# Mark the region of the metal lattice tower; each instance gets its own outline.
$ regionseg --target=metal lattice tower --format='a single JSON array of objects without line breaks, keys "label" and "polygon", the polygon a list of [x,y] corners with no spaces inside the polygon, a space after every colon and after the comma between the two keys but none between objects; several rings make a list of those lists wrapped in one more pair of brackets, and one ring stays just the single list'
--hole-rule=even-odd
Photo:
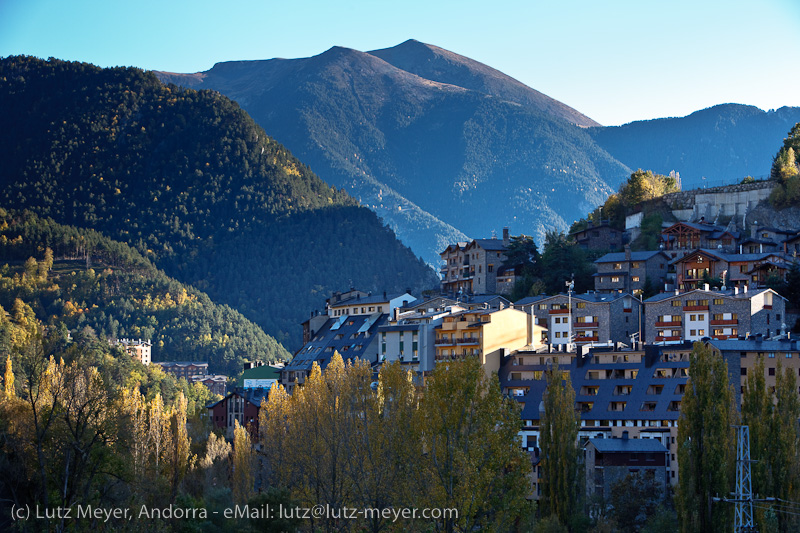
[{"label": "metal lattice tower", "polygon": [[753,501],[751,477],[749,426],[735,426],[737,431],[737,448],[736,491],[734,498],[735,506],[735,512],[734,533],[744,533],[754,531],[753,512]]}]

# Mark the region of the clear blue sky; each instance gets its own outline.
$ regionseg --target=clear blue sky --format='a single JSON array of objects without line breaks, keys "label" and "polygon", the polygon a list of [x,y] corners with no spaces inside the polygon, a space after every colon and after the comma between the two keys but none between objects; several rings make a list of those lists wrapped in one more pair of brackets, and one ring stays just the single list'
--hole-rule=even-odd
[{"label": "clear blue sky", "polygon": [[177,72],[205,71],[217,62],[230,60],[309,57],[338,45],[365,51],[392,46],[412,38],[450,50],[487,64],[580,111],[607,126],[638,120],[683,115],[720,103],[743,103],[766,109],[800,105],[800,68],[796,67],[800,43],[800,0],[673,0],[668,2],[644,0],[461,1],[409,0],[401,2],[342,0],[192,0],[134,0],[0,0],[0,56],[19,54],[84,61],[103,66],[129,66]]}]

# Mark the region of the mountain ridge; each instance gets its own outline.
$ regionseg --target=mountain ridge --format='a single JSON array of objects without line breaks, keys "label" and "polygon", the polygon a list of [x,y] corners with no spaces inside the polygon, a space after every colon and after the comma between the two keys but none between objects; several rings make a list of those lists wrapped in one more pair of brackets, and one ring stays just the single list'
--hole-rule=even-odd
[{"label": "mountain ridge", "polygon": [[[389,222],[399,237],[432,264],[438,264],[438,254],[446,244],[467,235],[479,237],[508,225],[512,232],[532,233],[542,241],[547,228],[567,229],[570,221],[581,216],[581,209],[601,201],[630,171],[595,146],[584,129],[533,106],[450,83],[457,79],[443,74],[442,81],[429,80],[398,68],[372,54],[335,46],[312,58],[219,66],[204,73],[200,84],[196,75],[156,74],[162,81],[219,90],[239,102],[258,123],[288,147],[328,182],[343,187]],[[480,222],[462,213],[477,208],[486,214]],[[516,86],[520,83],[498,74],[486,86],[500,79]],[[600,175],[613,176],[611,185]],[[236,74],[223,80],[225,71]]]}]

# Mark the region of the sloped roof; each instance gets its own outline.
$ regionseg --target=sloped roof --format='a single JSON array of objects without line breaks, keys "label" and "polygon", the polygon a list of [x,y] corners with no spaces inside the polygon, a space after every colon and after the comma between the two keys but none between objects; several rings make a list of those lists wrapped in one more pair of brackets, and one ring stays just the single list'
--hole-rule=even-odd
[{"label": "sloped roof", "polygon": [[657,250],[655,251],[638,251],[630,253],[630,259],[627,259],[625,252],[617,252],[605,254],[605,255],[594,261],[594,263],[602,263],[634,261],[645,261],[659,254],[664,255],[666,259],[668,256],[663,251]]},{"label": "sloped roof", "polygon": [[603,438],[591,438],[587,441],[592,443],[599,452],[606,453],[666,453],[667,449],[660,441],[653,439],[631,439],[611,438],[607,439]]}]

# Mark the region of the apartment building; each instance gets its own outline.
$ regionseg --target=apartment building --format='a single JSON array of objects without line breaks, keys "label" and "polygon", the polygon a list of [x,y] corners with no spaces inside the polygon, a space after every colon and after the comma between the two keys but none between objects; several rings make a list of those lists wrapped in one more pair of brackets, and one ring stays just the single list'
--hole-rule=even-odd
[{"label": "apartment building", "polygon": [[624,252],[614,253],[609,253],[594,261],[597,271],[594,275],[595,291],[604,293],[617,292],[637,294],[643,291],[648,280],[653,287],[658,288],[663,287],[667,279],[670,259],[668,255],[662,251],[649,251],[631,252],[630,247],[626,246]]},{"label": "apartment building", "polygon": [[566,295],[528,297],[515,303],[514,307],[532,315],[537,325],[547,329],[547,343],[555,345],[566,345],[572,343],[583,345],[594,343],[619,342],[630,342],[633,335],[638,335],[641,324],[640,320],[642,307],[640,300],[630,294],[620,293],[588,293],[570,296]]},{"label": "apartment building", "polygon": [[688,342],[664,346],[638,344],[633,348],[613,346],[589,348],[582,354],[553,351],[556,347],[543,350],[519,350],[504,359],[499,374],[502,391],[521,404],[523,425],[520,435],[523,447],[530,453],[534,466],[534,495],[540,496],[539,436],[541,408],[546,385],[545,373],[557,363],[559,371],[569,375],[576,394],[576,406],[581,418],[579,437],[581,446],[590,439],[621,439],[626,436],[631,439],[652,439],[664,447],[667,451],[665,466],[670,484],[677,484],[677,425],[680,413],[680,405],[688,376],[689,356],[694,344]]},{"label": "apartment building", "polygon": [[746,285],[752,288],[765,287],[768,279],[774,275],[783,278],[789,267],[790,262],[784,254],[775,252],[753,253],[725,253],[718,250],[706,249],[696,249],[683,256],[672,261],[676,275],[677,289],[688,290],[700,288],[711,278],[727,279],[726,283],[733,287],[742,287]]},{"label": "apartment building", "polygon": [[362,359],[374,364],[378,362],[378,328],[387,323],[389,314],[374,312],[376,313],[360,315],[342,314],[336,317],[320,316],[326,318],[321,325],[315,324],[313,331],[309,326],[310,339],[295,355],[293,359],[285,365],[280,374],[280,382],[290,394],[296,385],[302,385],[310,373],[315,363],[324,371],[336,351],[346,360]]},{"label": "apartment building", "polygon": [[135,339],[137,340],[124,338],[109,342],[113,346],[119,346],[123,348],[128,355],[145,365],[150,365],[152,358],[152,344],[149,340]]},{"label": "apartment building", "polygon": [[784,328],[786,300],[772,289],[749,290],[747,286],[724,291],[711,291],[707,286],[702,290],[698,289],[687,292],[662,293],[644,301],[644,338],[647,343],[698,341],[706,337],[721,340],[760,334],[768,338],[779,334]]},{"label": "apartment building", "polygon": [[511,308],[493,311],[489,310],[463,311],[442,317],[442,323],[435,329],[435,362],[440,362],[474,356],[479,358],[487,374],[498,371],[504,355],[536,342],[537,335],[541,338],[542,328],[531,324],[529,317],[526,313]]},{"label": "apartment building", "polygon": [[[461,242],[449,245],[440,255],[444,263],[440,271],[442,280],[441,289],[443,293],[455,295],[462,294],[495,294],[499,291],[498,282],[498,274],[502,274],[502,287],[506,287],[509,283],[509,273],[508,269],[500,270],[506,258],[505,254],[510,243],[508,228],[504,228],[502,240],[496,238],[488,239],[476,239],[469,242]],[[513,285],[513,278],[510,282]]]}]

